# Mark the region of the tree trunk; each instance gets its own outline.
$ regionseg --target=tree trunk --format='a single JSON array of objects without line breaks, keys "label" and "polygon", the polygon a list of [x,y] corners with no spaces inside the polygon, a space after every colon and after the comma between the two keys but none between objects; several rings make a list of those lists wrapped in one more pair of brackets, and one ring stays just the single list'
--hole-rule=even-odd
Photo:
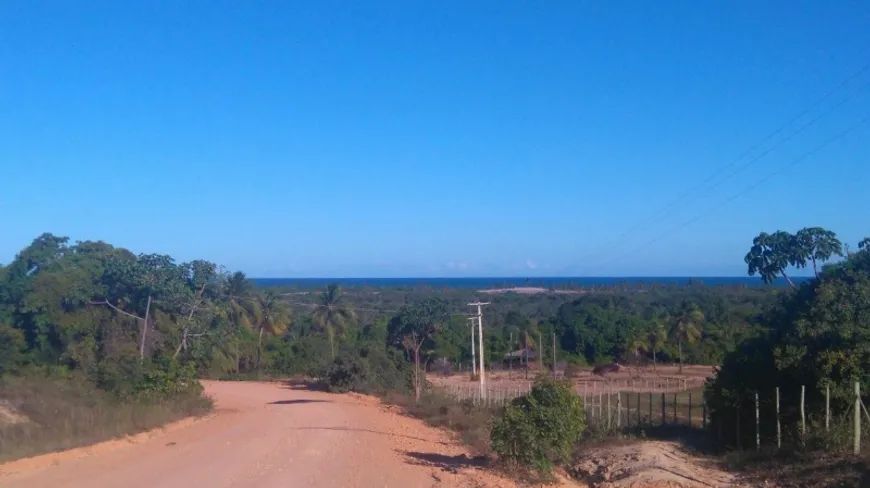
[{"label": "tree trunk", "polygon": [[816,261],[813,255],[811,258],[812,260],[814,273],[816,278],[818,278],[819,274],[818,273]]},{"label": "tree trunk", "polygon": [[420,371],[419,350],[418,346],[414,351],[415,371],[414,376],[415,398],[415,402],[419,403],[421,395],[421,384]]},{"label": "tree trunk", "polygon": [[182,333],[182,339],[174,354],[173,355],[172,359],[175,360],[182,350],[186,348],[186,344],[187,332],[185,329]]},{"label": "tree trunk", "polygon": [[261,342],[263,334],[264,328],[261,326],[259,331],[258,338],[257,359],[256,364],[256,368],[258,372],[259,373],[261,361]]},{"label": "tree trunk", "polygon": [[528,379],[529,361],[529,354],[528,337],[528,333],[526,332],[524,333],[525,365],[525,379]]},{"label": "tree trunk", "polygon": [[656,349],[657,349],[654,345],[652,350],[653,356],[654,371],[657,371],[656,362]]},{"label": "tree trunk", "polygon": [[140,356],[140,362],[144,360],[146,338],[148,326],[148,322],[150,314],[150,308],[152,301],[152,297],[150,294],[148,297],[145,316],[143,321],[141,337],[140,338],[140,346],[139,350]]},{"label": "tree trunk", "polygon": [[334,360],[336,356],[334,340],[334,335],[335,337],[334,331],[332,331],[331,327],[327,329],[327,334],[330,342],[331,356],[333,360]]},{"label": "tree trunk", "polygon": [[797,288],[787,274],[786,274],[783,270],[782,275],[788,283],[792,288]]},{"label": "tree trunk", "polygon": [[678,342],[679,358],[680,363],[679,364],[679,374],[683,374],[683,361],[682,346],[682,342],[681,338]]}]

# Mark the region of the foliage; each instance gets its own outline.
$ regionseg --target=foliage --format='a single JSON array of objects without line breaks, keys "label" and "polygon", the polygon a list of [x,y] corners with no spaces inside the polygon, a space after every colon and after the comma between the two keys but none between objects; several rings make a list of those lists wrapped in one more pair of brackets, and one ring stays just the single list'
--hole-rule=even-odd
[{"label": "foliage", "polygon": [[352,322],[355,317],[354,312],[343,303],[341,288],[336,284],[329,284],[321,295],[320,301],[314,311],[313,318],[320,328],[326,332],[329,338],[332,357],[335,358],[336,354],[335,338],[337,333],[341,333]]},{"label": "foliage", "polygon": [[833,256],[843,256],[843,245],[834,232],[818,227],[800,229],[794,236],[786,231],[777,231],[772,234],[762,232],[753,241],[753,245],[744,259],[748,266],[748,273],[751,277],[758,273],[765,283],[772,283],[778,276],[782,276],[792,287],[796,286],[786,273],[786,269],[790,266],[802,268],[807,266],[808,261],[812,263],[816,278],[820,274],[816,263],[822,263],[828,260]]},{"label": "foliage", "polygon": [[497,453],[500,459],[509,465],[532,469],[544,475],[549,474],[554,465],[561,465],[569,460],[573,446],[580,438],[586,427],[582,401],[573,391],[570,384],[544,377],[537,380],[529,395],[517,398],[506,408],[502,416],[494,422],[491,435],[493,451]]},{"label": "foliage", "polygon": [[[853,381],[862,382],[862,391],[867,392],[870,385],[870,296],[870,250],[865,249],[851,255],[844,261],[826,267],[816,279],[803,284],[793,293],[784,296],[762,319],[768,333],[745,342],[735,351],[726,355],[723,364],[707,388],[706,395],[715,427],[727,432],[736,430],[738,420],[745,425],[752,425],[754,391],[763,392],[763,411],[770,412],[774,388],[780,387],[782,405],[797,405],[801,386],[806,386],[807,411],[824,411],[824,389],[830,388],[833,411],[846,409],[852,398]],[[783,423],[795,425],[797,412],[793,407],[783,410]],[[774,435],[766,426],[762,435],[769,438]],[[744,428],[747,437],[751,430]]]},{"label": "foliage", "polygon": [[403,347],[413,363],[413,381],[416,400],[421,397],[425,371],[421,370],[421,350],[426,346],[426,351],[422,351],[423,356],[428,356],[429,351],[433,350],[432,340],[437,333],[449,319],[446,301],[437,297],[431,297],[417,303],[404,307],[388,326],[388,343],[396,347]]},{"label": "foliage", "polygon": [[389,392],[400,392],[407,391],[410,383],[410,373],[402,357],[390,349],[365,347],[358,349],[344,349],[332,363],[326,376],[326,384],[330,391],[337,392],[352,392],[383,394]]}]

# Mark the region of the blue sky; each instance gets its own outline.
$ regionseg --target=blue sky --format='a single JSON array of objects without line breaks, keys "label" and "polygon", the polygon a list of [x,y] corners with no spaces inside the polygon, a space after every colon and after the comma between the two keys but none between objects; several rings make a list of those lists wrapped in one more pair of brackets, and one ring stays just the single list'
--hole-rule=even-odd
[{"label": "blue sky", "polygon": [[35,236],[47,230],[76,239],[100,239],[141,252],[163,252],[184,260],[203,257],[256,276],[543,276],[744,275],[742,258],[757,232],[823,225],[853,244],[868,233],[870,124],[859,125],[850,134],[738,197],[728,200],[870,114],[869,70],[781,134],[780,139],[830,108],[817,122],[709,191],[699,191],[664,213],[656,212],[732,161],[870,62],[870,2],[746,2],[634,2],[376,1],[4,2],[0,16],[0,262],[7,262]]}]

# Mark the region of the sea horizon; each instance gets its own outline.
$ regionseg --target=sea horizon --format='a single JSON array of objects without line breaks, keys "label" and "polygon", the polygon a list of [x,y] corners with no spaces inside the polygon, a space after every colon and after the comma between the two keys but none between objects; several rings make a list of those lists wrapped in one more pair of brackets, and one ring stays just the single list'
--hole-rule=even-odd
[{"label": "sea horizon", "polygon": [[[555,288],[601,286],[609,286],[627,284],[657,284],[678,285],[701,284],[713,286],[732,286],[736,285],[755,286],[784,286],[788,284],[782,278],[771,285],[766,285],[759,277],[737,276],[686,276],[638,277],[566,277],[442,277],[338,278],[252,278],[253,283],[261,287],[272,287],[277,286],[307,288],[319,288],[333,283],[348,287],[403,287],[416,286],[484,289],[526,287]],[[794,282],[805,281],[811,277],[791,277]]]}]

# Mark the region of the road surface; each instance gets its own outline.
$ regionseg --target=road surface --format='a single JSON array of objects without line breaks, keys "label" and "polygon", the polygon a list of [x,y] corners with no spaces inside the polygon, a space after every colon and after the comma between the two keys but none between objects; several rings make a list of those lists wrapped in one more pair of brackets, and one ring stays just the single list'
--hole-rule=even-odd
[{"label": "road surface", "polygon": [[399,414],[368,397],[314,392],[273,383],[205,382],[206,392],[215,399],[217,412],[203,419],[183,421],[166,429],[138,436],[132,439],[111,441],[92,447],[17,461],[0,466],[0,488],[119,488],[232,487],[236,488],[337,487],[510,487],[514,484],[482,471],[447,434]]}]

